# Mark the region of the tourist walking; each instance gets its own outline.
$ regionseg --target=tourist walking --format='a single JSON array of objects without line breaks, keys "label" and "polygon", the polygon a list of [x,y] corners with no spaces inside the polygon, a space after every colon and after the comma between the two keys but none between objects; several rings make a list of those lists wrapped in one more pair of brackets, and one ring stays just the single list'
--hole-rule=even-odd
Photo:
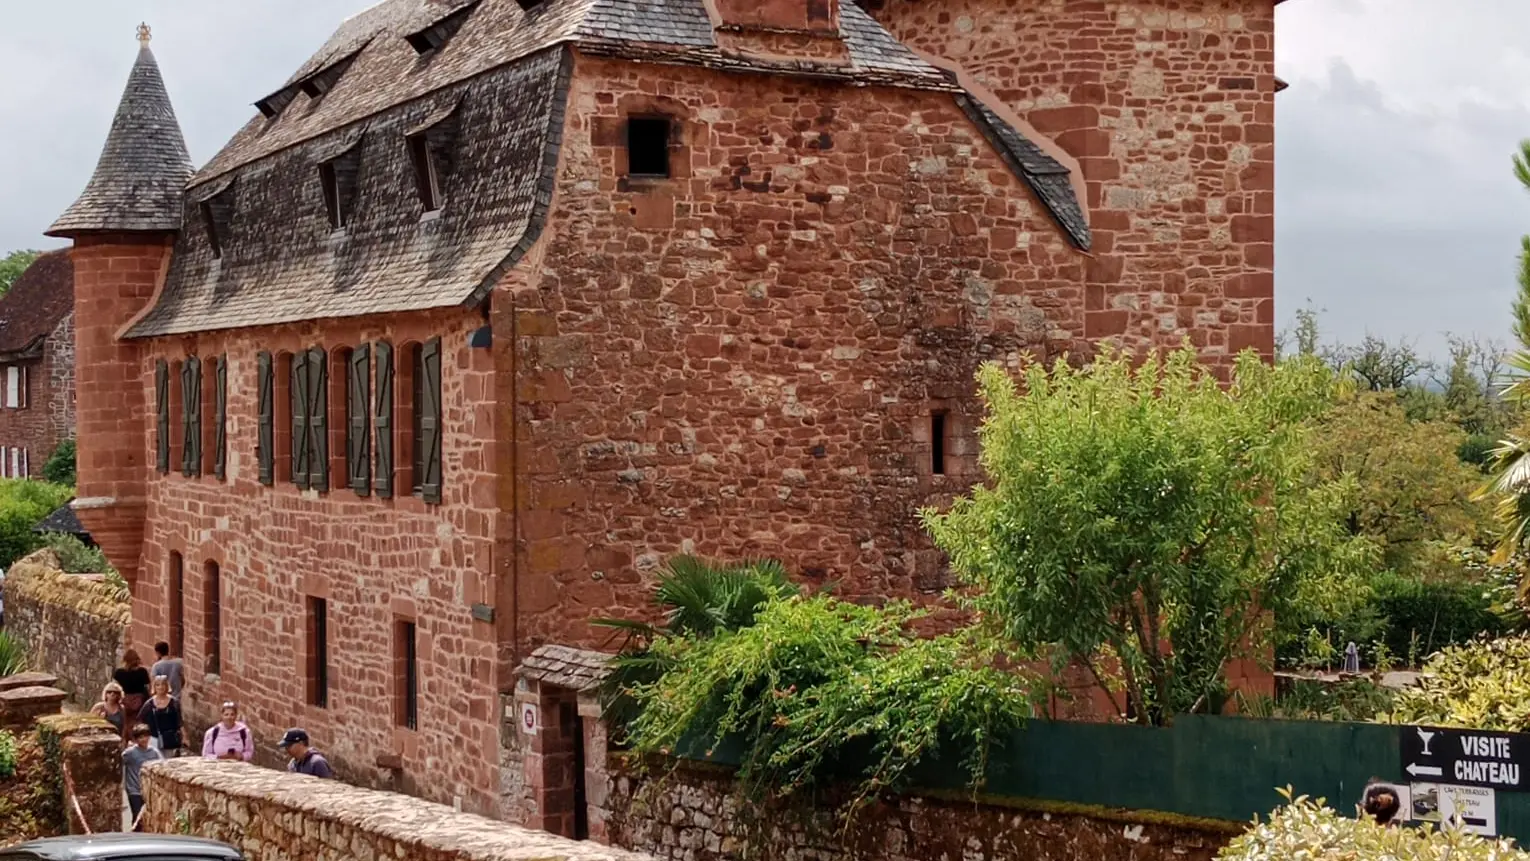
[{"label": "tourist walking", "polygon": [[148,726],[152,734],[151,744],[163,753],[167,759],[177,757],[182,744],[182,716],[179,702],[171,695],[169,679],[160,675],[153,680],[150,697],[139,713],[139,722]]},{"label": "tourist walking", "polygon": [[137,716],[148,697],[151,677],[147,669],[143,667],[138,653],[131,648],[124,652],[122,666],[113,672],[113,679],[123,690],[123,704],[129,715]]},{"label": "tourist walking", "polygon": [[133,727],[132,733],[133,744],[127,747],[122,754],[123,770],[123,783],[127,795],[133,830],[140,831],[139,815],[144,805],[141,786],[141,768],[146,763],[163,759],[162,754],[151,746],[152,732],[148,726],[140,724]]},{"label": "tourist walking", "polygon": [[169,680],[172,696],[179,700],[183,689],[184,679],[184,663],[180,657],[171,657],[169,644],[161,640],[154,645],[156,660],[150,671],[151,677],[155,678],[163,676]]},{"label": "tourist walking", "polygon": [[103,689],[100,701],[92,706],[91,713],[106,720],[114,726],[124,741],[128,741],[128,733],[131,723],[127,717],[128,711],[124,704],[122,686],[114,681],[108,683]]},{"label": "tourist walking", "polygon": [[202,756],[207,759],[241,761],[249,762],[253,759],[254,747],[252,735],[246,724],[239,720],[239,711],[236,702],[225,702],[221,709],[221,720],[206,731],[202,748]]},{"label": "tourist walking", "polygon": [[334,774],[324,755],[310,746],[310,740],[306,731],[297,728],[287,730],[277,747],[289,756],[288,771],[323,778],[333,778]]}]

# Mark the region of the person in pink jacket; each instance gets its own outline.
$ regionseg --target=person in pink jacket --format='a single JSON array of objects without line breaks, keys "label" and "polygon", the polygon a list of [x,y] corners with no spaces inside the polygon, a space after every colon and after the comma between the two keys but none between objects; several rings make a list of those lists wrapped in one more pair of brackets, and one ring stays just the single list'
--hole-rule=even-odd
[{"label": "person in pink jacket", "polygon": [[227,702],[222,705],[221,714],[222,720],[208,729],[204,736],[202,754],[204,758],[217,760],[250,761],[254,753],[254,742],[250,731],[246,724],[238,719],[238,705],[233,702]]}]

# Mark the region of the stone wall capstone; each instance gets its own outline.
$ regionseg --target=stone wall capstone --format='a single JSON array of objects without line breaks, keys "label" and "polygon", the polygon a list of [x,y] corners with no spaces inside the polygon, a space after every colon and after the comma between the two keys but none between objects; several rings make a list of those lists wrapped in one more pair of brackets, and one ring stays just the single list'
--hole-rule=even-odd
[{"label": "stone wall capstone", "polygon": [[976,861],[1211,861],[1239,827],[1232,822],[1224,829],[1186,819],[1183,824],[1155,823],[1126,813],[1108,817],[1104,811],[1064,810],[984,799],[906,795],[889,802],[876,802],[859,812],[848,828],[835,802],[816,797],[813,811],[764,809],[739,802],[730,771],[716,766],[688,764],[644,776],[623,768],[626,762],[617,756],[610,761],[604,807],[590,814],[604,820],[610,843],[675,861],[732,861],[745,858],[774,861],[925,861],[936,858]]},{"label": "stone wall capstone", "polygon": [[148,765],[144,770],[145,798],[144,830],[153,833],[181,833],[187,828],[195,835],[221,840],[241,849],[249,861],[352,861],[356,859],[431,859],[435,861],[643,861],[651,857],[587,842],[578,842],[497,822],[411,797],[358,788],[343,783],[259,768],[250,764],[185,758]]},{"label": "stone wall capstone", "polygon": [[44,549],[16,563],[7,573],[3,585],[6,630],[25,644],[31,669],[45,671],[58,677],[58,686],[69,692],[80,705],[94,704],[118,663],[131,611],[130,603],[98,577],[63,573],[52,552]]}]

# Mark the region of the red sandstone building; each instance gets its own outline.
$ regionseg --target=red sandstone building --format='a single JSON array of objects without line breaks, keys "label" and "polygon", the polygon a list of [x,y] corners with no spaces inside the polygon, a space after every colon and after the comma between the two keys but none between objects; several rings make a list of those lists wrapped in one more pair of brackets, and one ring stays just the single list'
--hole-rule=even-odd
[{"label": "red sandstone building", "polygon": [[836,0],[389,0],[345,23],[208,165],[193,171],[154,58],[144,44],[94,178],[50,233],[73,239],[80,356],[80,518],[133,585],[135,643],[169,638],[191,667],[187,701],[202,720],[237,697],[261,738],[305,724],[347,776],[574,832],[580,737],[578,653],[536,653],[516,695],[517,668],[542,644],[600,645],[588,618],[645,612],[648,577],[671,553],[779,557],[802,577],[860,597],[938,592],[944,571],[914,515],[975,481],[973,372],[979,363],[1086,353],[1102,338],[1139,350],[1191,338],[1215,365],[1242,349],[1273,350],[1274,0],[887,0],[862,6]]},{"label": "red sandstone building", "polygon": [[74,275],[68,251],[43,253],[0,298],[0,478],[40,478],[46,460],[62,442],[75,436],[74,343]]}]

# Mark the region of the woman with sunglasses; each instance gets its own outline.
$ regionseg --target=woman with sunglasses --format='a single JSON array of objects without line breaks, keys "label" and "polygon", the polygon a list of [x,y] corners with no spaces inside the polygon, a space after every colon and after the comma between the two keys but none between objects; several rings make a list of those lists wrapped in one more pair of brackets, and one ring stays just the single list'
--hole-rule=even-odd
[{"label": "woman with sunglasses", "polygon": [[205,759],[239,761],[251,761],[254,751],[252,734],[246,724],[239,720],[239,712],[237,703],[231,701],[223,703],[221,710],[221,721],[208,729],[204,736],[202,754]]}]

